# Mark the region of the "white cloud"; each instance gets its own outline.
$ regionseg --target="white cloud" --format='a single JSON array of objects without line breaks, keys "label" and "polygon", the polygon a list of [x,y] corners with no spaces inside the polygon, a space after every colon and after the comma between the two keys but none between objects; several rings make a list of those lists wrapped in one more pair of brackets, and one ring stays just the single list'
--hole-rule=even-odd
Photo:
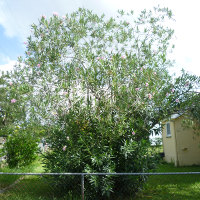
[{"label": "white cloud", "polygon": [[3,72],[9,71],[13,70],[14,65],[16,65],[17,61],[13,60],[8,60],[8,63],[6,64],[0,65],[0,74]]},{"label": "white cloud", "polygon": [[199,55],[200,37],[199,38],[200,32],[200,27],[198,26],[199,22],[200,15],[199,10],[199,1],[195,0],[188,1],[184,0],[180,2],[181,1],[177,1],[167,0],[169,1],[165,1],[165,4],[172,8],[173,11],[175,16],[176,21],[174,29],[175,29],[175,34],[177,38],[175,42],[175,48],[173,56],[177,63],[176,68],[183,68],[187,71],[193,74],[199,75],[200,77],[200,73],[199,58],[198,60]]},{"label": "white cloud", "polygon": [[1,63],[9,63],[11,59],[9,58],[10,57],[4,54],[0,53],[0,59]]},{"label": "white cloud", "polygon": [[200,42],[200,26],[198,26],[200,17],[199,6],[199,0],[193,0],[189,1],[185,0],[180,1],[168,0],[147,0],[149,1],[143,0],[138,1],[130,0],[108,0],[110,6],[114,6],[115,9],[121,9],[138,11],[147,8],[147,9],[158,5],[168,7],[172,10],[176,22],[168,25],[175,29],[176,40],[174,40],[175,45],[175,49],[172,55],[172,57],[176,62],[175,68],[170,70],[178,74],[176,75],[180,74],[180,70],[183,68],[188,72],[200,76],[199,52]]},{"label": "white cloud", "polygon": [[97,12],[102,12],[106,11],[108,13],[109,9],[106,7],[102,1],[94,0],[72,0],[36,0],[32,1],[22,0],[15,1],[11,0],[1,0],[0,5],[0,23],[5,29],[6,35],[10,37],[18,36],[23,42],[30,33],[30,25],[33,23],[37,23],[39,19],[43,14],[47,16],[51,16],[53,12],[58,12],[61,16],[67,13],[70,13],[76,10],[80,7],[84,7],[86,8],[95,10]]}]

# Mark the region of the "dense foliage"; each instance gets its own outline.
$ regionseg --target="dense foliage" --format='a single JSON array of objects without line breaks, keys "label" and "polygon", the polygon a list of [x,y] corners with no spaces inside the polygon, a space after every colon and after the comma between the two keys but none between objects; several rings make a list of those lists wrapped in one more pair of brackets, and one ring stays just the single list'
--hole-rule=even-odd
[{"label": "dense foliage", "polygon": [[15,88],[12,81],[7,81],[10,80],[10,76],[7,74],[5,74],[0,77],[0,136],[4,136],[10,134],[15,128],[15,123],[16,123],[20,121],[24,121],[25,117],[25,110],[23,104],[16,101],[20,95],[21,91]]},{"label": "dense foliage", "polygon": [[[72,14],[61,17],[56,13],[49,20],[43,15],[38,25],[32,24],[32,33],[26,44],[27,49],[25,58],[19,58],[19,63],[7,80],[13,83],[10,90],[21,91],[15,98],[7,96],[13,106],[20,102],[27,114],[24,119],[16,121],[15,124],[23,122],[28,127],[34,127],[43,132],[49,145],[49,150],[44,156],[44,161],[47,171],[56,172],[146,172],[154,167],[157,159],[149,149],[149,135],[154,131],[160,131],[154,126],[173,113],[187,110],[194,99],[198,105],[198,99],[195,90],[199,83],[199,77],[184,74],[175,80],[168,74],[168,69],[172,64],[167,56],[172,47],[170,40],[173,35],[173,30],[164,26],[165,21],[171,19],[172,13],[167,9],[156,8],[151,11],[142,11],[138,18],[133,12],[127,13],[120,11],[118,17],[108,19],[103,15],[99,16],[85,9],[80,9]],[[117,179],[108,175],[102,178],[96,176],[88,176],[86,180],[86,188],[91,191],[88,198],[94,198],[97,194],[108,198],[114,192],[119,191],[123,184],[127,186],[126,193],[135,193],[145,179],[140,177],[135,179],[126,178]],[[70,178],[69,185],[65,185],[69,189],[76,191],[76,184],[74,178]],[[63,185],[62,179],[57,177],[55,181],[59,185]]]},{"label": "dense foliage", "polygon": [[3,149],[5,153],[7,162],[9,167],[12,168],[19,167],[23,167],[30,164],[31,163],[36,159],[38,151],[38,140],[32,135],[22,131],[18,129],[16,129],[15,132],[15,134],[9,136],[6,141],[4,145]]},{"label": "dense foliage", "polygon": [[[159,158],[149,151],[150,143],[139,135],[135,134],[134,132],[130,132],[130,128],[134,122],[134,118],[131,120],[124,120],[122,125],[119,121],[117,125],[112,123],[117,123],[116,121],[111,119],[108,115],[104,114],[99,120],[95,114],[88,114],[88,110],[80,107],[76,107],[58,120],[58,124],[56,128],[52,129],[47,141],[51,146],[50,151],[44,156],[47,169],[53,172],[85,172],[89,173],[98,172],[146,172],[150,169],[153,169]],[[121,177],[99,176],[86,176],[86,181],[85,185],[87,192],[90,196],[88,198],[92,199],[103,194],[109,196],[111,195],[111,191],[118,192],[122,195],[130,195],[130,193],[134,194],[138,188],[140,188],[146,177],[132,177],[132,179],[125,177]],[[66,190],[66,187],[72,189],[75,193],[79,191],[81,185],[77,184],[76,185],[77,177],[60,177],[60,179],[56,178],[55,182]]]}]

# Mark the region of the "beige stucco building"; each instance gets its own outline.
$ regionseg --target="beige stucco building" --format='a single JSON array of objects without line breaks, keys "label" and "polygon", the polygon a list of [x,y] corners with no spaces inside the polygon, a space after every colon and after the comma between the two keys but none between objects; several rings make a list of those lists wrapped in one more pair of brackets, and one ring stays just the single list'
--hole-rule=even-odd
[{"label": "beige stucco building", "polygon": [[164,159],[165,161],[170,163],[171,162],[175,164],[175,166],[183,166],[196,165],[200,165],[200,135],[195,134],[192,128],[189,128],[183,127],[182,122],[185,116],[176,114],[172,115],[170,120],[167,120],[163,122],[164,127],[163,125],[162,135],[163,143],[164,155],[165,153]]}]

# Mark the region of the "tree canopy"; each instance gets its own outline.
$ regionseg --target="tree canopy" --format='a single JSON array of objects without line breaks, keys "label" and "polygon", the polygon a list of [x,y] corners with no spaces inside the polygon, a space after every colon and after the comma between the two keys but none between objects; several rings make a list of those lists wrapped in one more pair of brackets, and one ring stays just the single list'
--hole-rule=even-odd
[{"label": "tree canopy", "polygon": [[198,83],[198,77],[192,76],[185,74],[174,81],[169,75],[167,70],[173,63],[166,57],[173,46],[170,41],[173,35],[173,30],[165,26],[166,19],[171,19],[172,15],[171,11],[167,9],[156,8],[152,11],[142,11],[138,18],[133,12],[127,13],[120,11],[118,17],[108,19],[103,15],[100,17],[88,10],[82,9],[69,15],[61,17],[55,14],[49,20],[44,16],[41,18],[38,25],[32,24],[32,34],[28,39],[26,44],[27,49],[25,58],[19,58],[19,64],[15,67],[10,80],[8,81],[13,83],[9,90],[15,91],[15,94],[9,96],[10,103],[23,105],[26,110],[29,114],[29,120],[33,120],[38,123],[46,124],[55,122],[56,116],[67,112],[78,102],[87,107],[91,111],[103,112],[105,105],[112,117],[127,114],[131,110],[137,113],[143,120],[148,131],[159,121],[175,112],[186,108],[188,104],[188,99],[192,99],[194,95],[194,84]]}]

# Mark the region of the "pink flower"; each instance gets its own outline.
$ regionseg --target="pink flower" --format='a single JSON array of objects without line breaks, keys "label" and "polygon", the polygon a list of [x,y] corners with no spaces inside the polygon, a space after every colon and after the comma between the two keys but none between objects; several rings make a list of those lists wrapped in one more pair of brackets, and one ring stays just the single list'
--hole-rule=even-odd
[{"label": "pink flower", "polygon": [[37,63],[37,67],[40,67],[42,65],[38,64]]},{"label": "pink flower", "polygon": [[170,96],[169,95],[169,93],[166,93],[166,97]]},{"label": "pink flower", "polygon": [[179,99],[174,100],[178,103],[180,102]]},{"label": "pink flower", "polygon": [[139,91],[141,89],[139,88],[135,88],[136,91]]},{"label": "pink flower", "polygon": [[158,72],[153,72],[154,75],[158,74],[156,73]]},{"label": "pink flower", "polygon": [[103,57],[99,58],[102,60],[105,58]]},{"label": "pink flower", "polygon": [[46,16],[44,15],[42,15],[42,18],[46,19]]},{"label": "pink flower", "polygon": [[63,19],[66,19],[66,16],[62,16]]},{"label": "pink flower", "polygon": [[174,88],[170,91],[173,93],[174,93],[175,89]]},{"label": "pink flower", "polygon": [[135,132],[133,130],[132,135],[135,135]]},{"label": "pink flower", "polygon": [[149,92],[148,97],[151,101],[152,97],[152,96]]},{"label": "pink flower", "polygon": [[122,60],[123,59],[127,58],[125,56],[121,56]]},{"label": "pink flower", "polygon": [[27,42],[24,42],[25,45],[27,45]]},{"label": "pink flower", "polygon": [[58,13],[57,12],[53,12],[54,17],[55,16],[58,16]]},{"label": "pink flower", "polygon": [[30,55],[30,52],[28,50],[27,55]]},{"label": "pink flower", "polygon": [[15,103],[16,101],[16,99],[11,99],[11,103]]},{"label": "pink flower", "polygon": [[67,95],[68,94],[65,90],[63,93],[63,95]]},{"label": "pink flower", "polygon": [[67,145],[63,146],[62,150],[65,151],[66,151],[67,146],[66,148],[66,146]]},{"label": "pink flower", "polygon": [[148,83],[145,84],[147,88],[149,85]]},{"label": "pink flower", "polygon": [[14,84],[11,82],[9,82],[9,85],[12,86]]},{"label": "pink flower", "polygon": [[143,71],[143,67],[142,68],[141,66],[140,71]]},{"label": "pink flower", "polygon": [[99,58],[101,57],[97,57],[97,60],[101,59]]}]

